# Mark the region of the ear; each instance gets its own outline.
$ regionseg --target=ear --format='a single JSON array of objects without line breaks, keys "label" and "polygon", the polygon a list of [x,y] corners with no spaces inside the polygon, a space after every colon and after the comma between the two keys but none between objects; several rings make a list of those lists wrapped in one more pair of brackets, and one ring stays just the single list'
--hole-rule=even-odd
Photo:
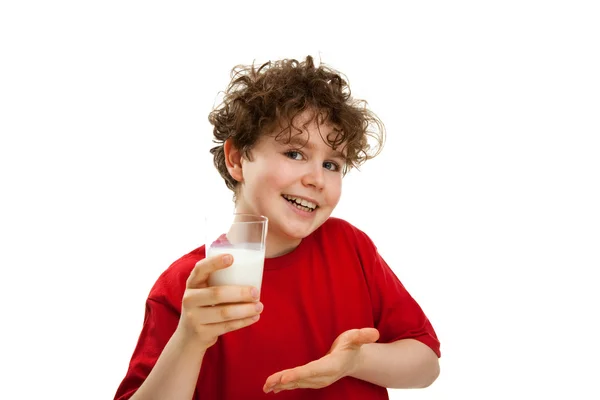
[{"label": "ear", "polygon": [[224,142],[224,155],[227,169],[229,173],[236,181],[241,182],[243,181],[242,164],[242,155],[239,149],[236,148],[233,144],[232,139],[229,139]]}]

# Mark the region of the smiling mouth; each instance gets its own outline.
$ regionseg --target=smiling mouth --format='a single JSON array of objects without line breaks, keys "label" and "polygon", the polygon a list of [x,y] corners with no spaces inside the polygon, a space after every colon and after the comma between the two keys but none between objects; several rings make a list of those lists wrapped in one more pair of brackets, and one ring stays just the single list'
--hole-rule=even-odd
[{"label": "smiling mouth", "polygon": [[318,207],[319,206],[314,203],[310,202],[297,197],[286,195],[285,194],[281,196],[291,204],[297,208],[303,211],[310,212],[314,212]]}]

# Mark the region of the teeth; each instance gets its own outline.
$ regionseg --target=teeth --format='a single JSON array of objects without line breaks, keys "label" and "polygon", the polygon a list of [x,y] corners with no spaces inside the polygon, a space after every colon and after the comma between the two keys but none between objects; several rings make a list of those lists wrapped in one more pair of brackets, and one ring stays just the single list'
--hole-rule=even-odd
[{"label": "teeth", "polygon": [[299,209],[304,210],[302,211],[312,212],[315,210],[307,207],[305,207],[296,203],[293,203],[294,206]]},{"label": "teeth", "polygon": [[312,210],[316,208],[317,206],[316,204],[301,198],[285,195],[283,195],[283,197],[289,200],[293,201],[297,204],[310,209]]}]

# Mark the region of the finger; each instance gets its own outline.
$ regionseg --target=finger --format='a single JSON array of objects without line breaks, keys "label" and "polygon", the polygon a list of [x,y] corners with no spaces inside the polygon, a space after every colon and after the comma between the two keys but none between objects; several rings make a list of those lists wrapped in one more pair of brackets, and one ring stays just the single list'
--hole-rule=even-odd
[{"label": "finger", "polygon": [[250,286],[216,286],[197,289],[188,289],[184,292],[183,301],[183,306],[187,308],[207,306],[230,303],[237,303],[256,302],[259,297],[259,290]]},{"label": "finger", "polygon": [[379,332],[374,328],[364,328],[362,329],[352,329],[344,332],[338,336],[335,341],[330,352],[338,348],[357,348],[364,344],[372,343],[379,339]]},{"label": "finger", "polygon": [[[285,390],[292,390],[311,387],[311,386],[302,386],[302,383],[297,381],[293,381],[285,385],[277,385],[271,390],[275,393],[278,393]],[[318,388],[316,387],[312,387],[313,388]]]},{"label": "finger", "polygon": [[278,384],[280,383],[281,377],[285,372],[290,371],[288,370],[284,370],[279,372],[278,372],[268,377],[263,388],[263,392],[264,390],[267,394],[274,387]]},{"label": "finger", "polygon": [[267,391],[267,393],[271,391],[277,393],[284,390],[307,389],[318,389],[323,388],[330,385],[338,379],[330,375],[318,375],[302,380],[293,380],[285,384],[277,384]]},{"label": "finger", "polygon": [[198,322],[202,324],[212,324],[251,317],[259,314],[263,311],[264,305],[260,302],[251,303],[235,304],[227,305],[223,305],[212,307],[203,307],[203,312],[198,314]]},{"label": "finger", "polygon": [[332,375],[331,364],[326,357],[311,362],[303,366],[288,370],[283,373],[280,379],[280,383],[282,387],[286,388],[294,385],[294,383],[301,382],[306,382],[321,377]]},{"label": "finger", "polygon": [[186,288],[198,288],[208,280],[209,274],[217,270],[225,268],[229,266],[233,263],[233,257],[229,254],[220,254],[200,260],[195,265],[186,282]]},{"label": "finger", "polygon": [[303,366],[278,372],[268,378],[263,388],[266,394],[272,391],[276,393],[283,390],[290,390],[302,388],[321,388],[327,386],[332,383],[334,374],[330,367],[330,363],[324,358],[317,360],[309,363]]},{"label": "finger", "polygon": [[215,336],[219,336],[223,334],[237,330],[246,327],[255,323],[260,319],[260,315],[256,315],[251,317],[240,319],[219,323],[206,325],[207,328],[215,331]]}]

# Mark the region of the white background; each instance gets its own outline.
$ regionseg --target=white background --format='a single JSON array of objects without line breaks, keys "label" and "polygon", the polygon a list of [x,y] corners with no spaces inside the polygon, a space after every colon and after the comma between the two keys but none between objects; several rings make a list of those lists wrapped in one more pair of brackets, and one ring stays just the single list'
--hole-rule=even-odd
[{"label": "white background", "polygon": [[0,274],[2,399],[111,399],[125,372],[141,327],[146,296],[156,277],[176,259],[202,244],[201,218],[209,200],[231,209],[230,194],[210,165],[211,128],[206,118],[235,65],[312,55],[346,74],[356,97],[366,99],[386,125],[389,138],[382,154],[345,178],[343,199],[334,213],[366,231],[430,318],[442,342],[441,377],[425,390],[390,390],[391,399],[411,399],[598,398],[598,279],[593,277],[600,264],[600,72],[600,15],[590,1],[505,1],[401,2],[392,8],[381,2],[288,2],[278,1],[211,2],[103,1],[5,1],[0,7]]}]

